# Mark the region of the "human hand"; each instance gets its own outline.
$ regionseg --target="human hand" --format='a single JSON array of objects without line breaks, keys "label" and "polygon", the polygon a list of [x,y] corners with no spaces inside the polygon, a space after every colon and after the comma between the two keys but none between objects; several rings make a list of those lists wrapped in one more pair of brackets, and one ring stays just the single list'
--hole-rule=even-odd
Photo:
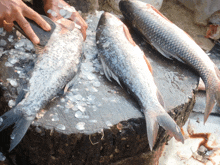
[{"label": "human hand", "polygon": [[50,31],[51,29],[50,25],[37,13],[26,5],[25,3],[20,0],[0,0],[0,27],[5,27],[3,28],[7,31],[11,31],[14,25],[13,21],[16,21],[23,30],[30,40],[35,44],[39,44],[41,42],[40,41],[36,34],[35,34],[27,20],[24,18],[26,17],[34,21],[42,28],[46,31]]},{"label": "human hand", "polygon": [[61,0],[43,0],[44,4],[44,10],[47,15],[54,21],[56,21],[62,18],[70,19],[71,20],[76,23],[76,24],[80,26],[80,29],[82,33],[84,40],[86,39],[86,30],[88,27],[88,26],[84,20],[80,15],[75,9],[75,8],[66,3],[65,1]]}]

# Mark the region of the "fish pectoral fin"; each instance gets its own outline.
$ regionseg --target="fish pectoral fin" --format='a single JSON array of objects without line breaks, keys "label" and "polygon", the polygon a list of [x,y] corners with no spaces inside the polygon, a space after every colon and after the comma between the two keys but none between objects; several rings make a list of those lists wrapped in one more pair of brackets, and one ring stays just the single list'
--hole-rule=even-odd
[{"label": "fish pectoral fin", "polygon": [[171,60],[175,59],[185,64],[185,62],[175,54],[173,54],[170,52],[169,52],[165,49],[161,47],[154,43],[151,43],[156,49],[157,50],[165,57]]},{"label": "fish pectoral fin", "polygon": [[63,90],[63,94],[64,96],[69,89],[70,88],[75,85],[76,81],[76,80],[79,76],[79,74],[76,74],[72,80],[67,83]]},{"label": "fish pectoral fin", "polygon": [[126,25],[123,24],[123,30],[126,37],[129,42],[134,46],[136,46],[136,44],[133,40],[129,31]]},{"label": "fish pectoral fin", "polygon": [[145,55],[143,55],[145,61],[147,65],[149,70],[150,70],[151,74],[153,74],[152,67],[150,64],[149,60],[147,59]]},{"label": "fish pectoral fin", "polygon": [[100,57],[101,61],[103,67],[104,73],[106,77],[110,82],[112,77],[112,79],[113,79],[123,88],[118,77],[111,71],[102,58],[101,59]]},{"label": "fish pectoral fin", "polygon": [[156,93],[158,100],[163,107],[165,107],[164,101],[162,96],[160,92],[157,90],[157,93]]}]

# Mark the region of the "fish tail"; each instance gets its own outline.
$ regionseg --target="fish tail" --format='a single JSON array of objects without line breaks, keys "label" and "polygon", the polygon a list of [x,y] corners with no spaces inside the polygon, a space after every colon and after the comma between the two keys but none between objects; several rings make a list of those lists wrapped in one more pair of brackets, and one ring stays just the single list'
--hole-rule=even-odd
[{"label": "fish tail", "polygon": [[207,87],[206,92],[206,105],[204,117],[204,125],[207,120],[216,102],[220,105],[220,80],[218,80],[214,88],[211,88]]},{"label": "fish tail", "polygon": [[0,132],[10,126],[14,124],[14,129],[11,135],[11,143],[10,147],[9,152],[14,149],[24,136],[28,129],[30,125],[33,120],[29,120],[26,118],[24,116],[20,110],[16,107],[15,107],[1,116],[2,122],[0,124]]},{"label": "fish tail", "polygon": [[156,110],[151,113],[146,112],[145,115],[147,127],[147,133],[149,145],[151,150],[152,150],[155,143],[158,131],[159,125],[163,127],[168,133],[170,136],[174,136],[176,140],[180,141],[183,143],[184,143],[184,139],[180,129],[178,125],[175,122],[163,108],[164,107],[160,107],[162,111],[160,111]]}]

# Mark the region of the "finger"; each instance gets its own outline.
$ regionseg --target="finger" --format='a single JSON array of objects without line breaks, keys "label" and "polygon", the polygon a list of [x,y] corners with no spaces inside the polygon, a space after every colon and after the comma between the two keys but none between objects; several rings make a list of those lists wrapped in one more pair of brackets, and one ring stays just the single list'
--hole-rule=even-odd
[{"label": "finger", "polygon": [[34,32],[27,20],[25,19],[21,13],[19,13],[17,17],[16,21],[19,25],[24,31],[25,33],[28,37],[33,43],[34,44],[39,44],[40,42],[39,38],[37,36]]},{"label": "finger", "polygon": [[81,32],[83,36],[84,42],[86,39],[86,29],[85,28],[81,28]]},{"label": "finger", "polygon": [[27,8],[24,8],[23,12],[24,16],[36,22],[40,27],[46,31],[50,31],[51,30],[51,26],[36,12],[30,8],[29,7],[25,7]]},{"label": "finger", "polygon": [[3,26],[6,31],[9,32],[13,30],[14,23],[9,23],[5,20],[3,20]]},{"label": "finger", "polygon": [[75,23],[81,27],[81,31],[85,42],[86,36],[86,30],[88,27],[88,26],[84,20],[78,13],[79,12],[74,12],[76,13],[73,13],[70,19],[75,22]]}]

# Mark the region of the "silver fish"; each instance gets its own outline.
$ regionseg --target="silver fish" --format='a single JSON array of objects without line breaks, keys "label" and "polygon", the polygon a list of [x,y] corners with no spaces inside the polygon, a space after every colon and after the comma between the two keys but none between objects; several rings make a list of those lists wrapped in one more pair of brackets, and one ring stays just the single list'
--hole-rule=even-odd
[{"label": "silver fish", "polygon": [[220,76],[219,71],[217,67],[211,60],[208,56],[195,42],[189,35],[170,21],[156,9],[152,6],[138,1],[130,0],[122,0],[119,5],[124,17],[130,21],[132,25],[140,31],[150,43],[154,47],[158,50],[161,54],[170,59],[176,59],[188,65],[197,71],[201,77],[205,84],[206,90],[206,105],[204,119],[204,123],[207,121],[208,117],[212,110],[216,102],[220,105],[220,82],[219,78]]},{"label": "silver fish", "polygon": [[116,17],[109,13],[103,13],[98,24],[96,37],[99,56],[103,66],[105,75],[106,75],[107,79],[111,81],[111,78],[118,82],[122,87],[122,84],[127,88],[132,95],[136,97],[143,113],[145,117],[147,129],[147,134],[150,148],[152,151],[157,135],[159,125],[163,127],[170,135],[175,137],[178,140],[183,142],[184,140],[180,129],[173,119],[168,115],[163,106],[164,105],[162,97],[159,92],[154,82],[154,80],[150,70],[151,70],[150,64],[145,60],[147,60],[142,50],[136,45],[131,36],[126,26]]},{"label": "silver fish", "polygon": [[79,69],[82,57],[83,37],[79,29],[75,28],[71,31],[65,30],[65,34],[60,34],[64,32],[58,23],[49,41],[45,47],[40,53],[29,81],[27,92],[22,100],[13,108],[9,111],[4,114],[0,117],[1,121],[0,127],[0,131],[4,130],[4,129],[13,124],[15,124],[14,129],[11,135],[11,145],[9,151],[11,151],[21,140],[27,131],[27,130],[39,111],[46,106],[47,103],[56,96],[58,92],[69,86],[73,79],[76,75]]}]

